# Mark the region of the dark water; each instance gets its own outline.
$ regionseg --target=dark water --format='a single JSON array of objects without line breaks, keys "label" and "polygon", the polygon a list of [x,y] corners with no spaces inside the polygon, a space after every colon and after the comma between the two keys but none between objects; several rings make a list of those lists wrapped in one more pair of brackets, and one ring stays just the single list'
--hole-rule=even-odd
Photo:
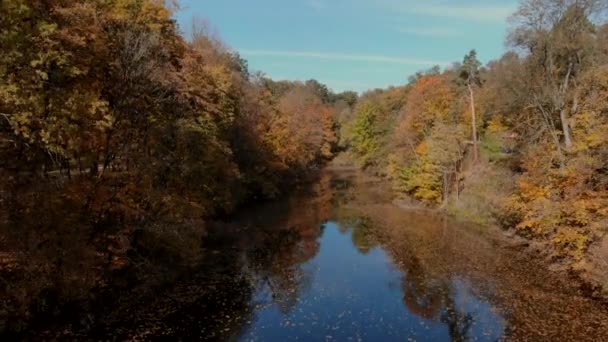
[{"label": "dark water", "polygon": [[248,210],[231,222],[218,222],[211,229],[205,244],[204,262],[194,271],[157,293],[137,303],[129,303],[128,311],[117,309],[113,321],[98,335],[123,339],[159,340],[308,341],[410,341],[583,340],[598,341],[607,339],[608,312],[605,307],[585,297],[572,285],[546,270],[544,266],[512,244],[505,244],[503,235],[490,229],[457,223],[430,212],[408,211],[393,205],[387,185],[350,169],[325,171],[317,183],[287,199]]}]

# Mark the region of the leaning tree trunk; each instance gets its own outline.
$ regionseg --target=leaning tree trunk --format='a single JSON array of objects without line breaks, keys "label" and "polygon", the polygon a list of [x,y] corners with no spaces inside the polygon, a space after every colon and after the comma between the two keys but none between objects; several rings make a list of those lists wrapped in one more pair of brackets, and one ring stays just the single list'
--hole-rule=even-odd
[{"label": "leaning tree trunk", "polygon": [[476,114],[474,98],[474,93],[471,84],[468,84],[468,87],[470,95],[471,110],[472,122],[472,129],[473,151],[473,159],[474,163],[477,163],[478,159],[478,155],[479,151],[478,150],[477,135]]},{"label": "leaning tree trunk", "polygon": [[565,106],[560,110],[560,119],[562,127],[562,131],[564,138],[564,142],[567,149],[567,150],[571,149],[572,145],[572,139],[570,130],[569,126],[569,122],[567,110]]},{"label": "leaning tree trunk", "polygon": [[[564,81],[559,90],[559,105],[560,119],[562,127],[562,131],[564,138],[564,142],[567,150],[571,149],[572,145],[572,140],[567,110],[565,101],[566,95],[569,89],[570,81],[574,66],[574,62],[570,62]],[[576,106],[576,100],[573,107],[574,109]]]}]

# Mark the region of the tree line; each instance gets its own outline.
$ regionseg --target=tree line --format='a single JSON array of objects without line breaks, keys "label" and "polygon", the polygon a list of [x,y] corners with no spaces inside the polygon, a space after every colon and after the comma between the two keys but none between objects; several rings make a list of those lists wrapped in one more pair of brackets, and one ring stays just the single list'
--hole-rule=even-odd
[{"label": "tree line", "polygon": [[428,204],[467,214],[470,218],[514,228],[522,235],[544,241],[554,258],[578,262],[583,260],[589,247],[604,238],[608,216],[608,42],[607,5],[605,1],[523,0],[511,18],[507,44],[510,48],[503,56],[484,65],[479,62],[474,50],[445,70],[435,67],[412,76],[407,85],[368,92],[362,96],[345,128],[341,143],[349,146],[361,165],[372,168],[392,179],[397,191]]},{"label": "tree line", "polygon": [[161,283],[199,261],[208,220],[229,214],[249,201],[276,198],[313,174],[337,152],[346,148],[363,167],[373,169],[391,179],[397,192],[425,203],[516,229],[519,234],[544,241],[553,257],[575,263],[583,260],[590,246],[605,237],[608,214],[608,31],[605,0],[523,0],[512,18],[508,43],[511,49],[501,57],[482,66],[474,50],[446,70],[435,67],[412,76],[406,85],[369,91],[360,96],[353,92],[335,93],[314,79],[306,82],[274,81],[249,69],[246,61],[196,21],[186,40],[172,17],[175,6],[161,0],[7,0],[0,2],[0,278],[0,331],[25,331],[75,305],[88,306],[109,289]]},{"label": "tree line", "polygon": [[306,82],[276,82],[259,73],[250,72],[247,62],[197,21],[193,21],[191,38],[185,39],[173,17],[174,6],[161,0],[12,0],[0,2],[0,266],[1,326],[11,331],[25,329],[33,317],[51,315],[68,302],[86,301],[90,289],[104,289],[114,282],[113,275],[127,270],[142,277],[169,271],[196,258],[208,219],[232,213],[237,207],[253,200],[276,198],[317,171],[336,152],[339,130],[335,108],[353,106],[357,93],[336,94],[314,79]]}]

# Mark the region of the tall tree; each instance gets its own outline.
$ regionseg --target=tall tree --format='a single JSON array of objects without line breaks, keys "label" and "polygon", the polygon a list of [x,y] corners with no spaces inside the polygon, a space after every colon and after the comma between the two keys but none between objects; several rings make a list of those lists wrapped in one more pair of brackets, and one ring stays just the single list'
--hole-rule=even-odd
[{"label": "tall tree", "polygon": [[579,78],[590,65],[592,54],[591,49],[595,28],[592,20],[600,17],[608,6],[605,0],[524,0],[512,19],[515,25],[510,37],[511,43],[515,46],[523,49],[530,55],[527,59],[529,76],[532,87],[530,106],[535,108],[540,113],[547,128],[551,133],[563,167],[565,161],[564,146],[566,151],[570,150],[573,146],[570,118],[578,112],[580,100]]},{"label": "tall tree", "polygon": [[480,69],[481,64],[477,58],[477,54],[475,50],[471,50],[464,58],[463,63],[460,69],[460,79],[464,81],[469,91],[471,111],[472,129],[473,152],[474,162],[477,162],[479,156],[477,130],[477,122],[475,104],[475,99],[474,88],[481,86]]}]

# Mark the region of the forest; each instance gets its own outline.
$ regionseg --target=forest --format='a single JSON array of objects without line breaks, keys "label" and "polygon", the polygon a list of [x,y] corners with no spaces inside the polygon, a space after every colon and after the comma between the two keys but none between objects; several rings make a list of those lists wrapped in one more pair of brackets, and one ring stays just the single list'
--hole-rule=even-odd
[{"label": "forest", "polygon": [[169,8],[160,1],[136,0],[62,1],[14,0],[1,2],[0,11],[0,116],[0,208],[0,271],[2,275],[2,311],[16,317],[14,330],[37,314],[54,310],[49,298],[56,298],[56,305],[86,297],[89,289],[106,285],[111,273],[131,268],[137,263],[142,274],[149,272],[157,255],[178,264],[188,259],[204,232],[206,219],[229,214],[249,201],[275,198],[307,177],[333,155],[337,147],[337,123],[334,118],[334,106],[351,106],[357,97],[355,93],[335,94],[318,82],[275,82],[259,74],[250,74],[245,60],[206,32],[203,24],[195,24],[191,40],[181,36]]},{"label": "forest", "polygon": [[[0,2],[0,280],[0,331],[21,331],[72,307],[94,305],[90,293],[126,284],[163,283],[196,260],[210,220],[229,216],[251,203],[279,198],[312,179],[336,154],[348,154],[362,170],[388,179],[398,197],[408,203],[442,211],[462,219],[509,230],[539,245],[550,260],[576,271],[595,266],[589,259],[608,234],[608,5],[603,0],[523,0],[511,18],[507,53],[483,66],[474,49],[449,67],[434,67],[411,76],[402,86],[366,91],[337,93],[317,81],[277,81],[249,68],[246,60],[215,36],[202,22],[194,21],[188,38],[172,17],[178,4],[158,0],[6,0]],[[605,273],[595,286],[599,292],[608,282]]]},{"label": "forest", "polygon": [[461,60],[442,71],[439,66],[411,76],[407,85],[364,93],[345,127],[344,141],[363,167],[369,167],[391,179],[397,191],[434,207],[438,206],[452,213],[482,223],[498,224],[523,236],[544,241],[553,258],[573,262],[582,261],[589,246],[605,236],[608,222],[608,25],[605,20],[606,4],[602,1],[530,1],[523,1],[511,20],[513,25],[506,42],[511,49],[500,58],[483,65],[478,60],[474,49]]}]

